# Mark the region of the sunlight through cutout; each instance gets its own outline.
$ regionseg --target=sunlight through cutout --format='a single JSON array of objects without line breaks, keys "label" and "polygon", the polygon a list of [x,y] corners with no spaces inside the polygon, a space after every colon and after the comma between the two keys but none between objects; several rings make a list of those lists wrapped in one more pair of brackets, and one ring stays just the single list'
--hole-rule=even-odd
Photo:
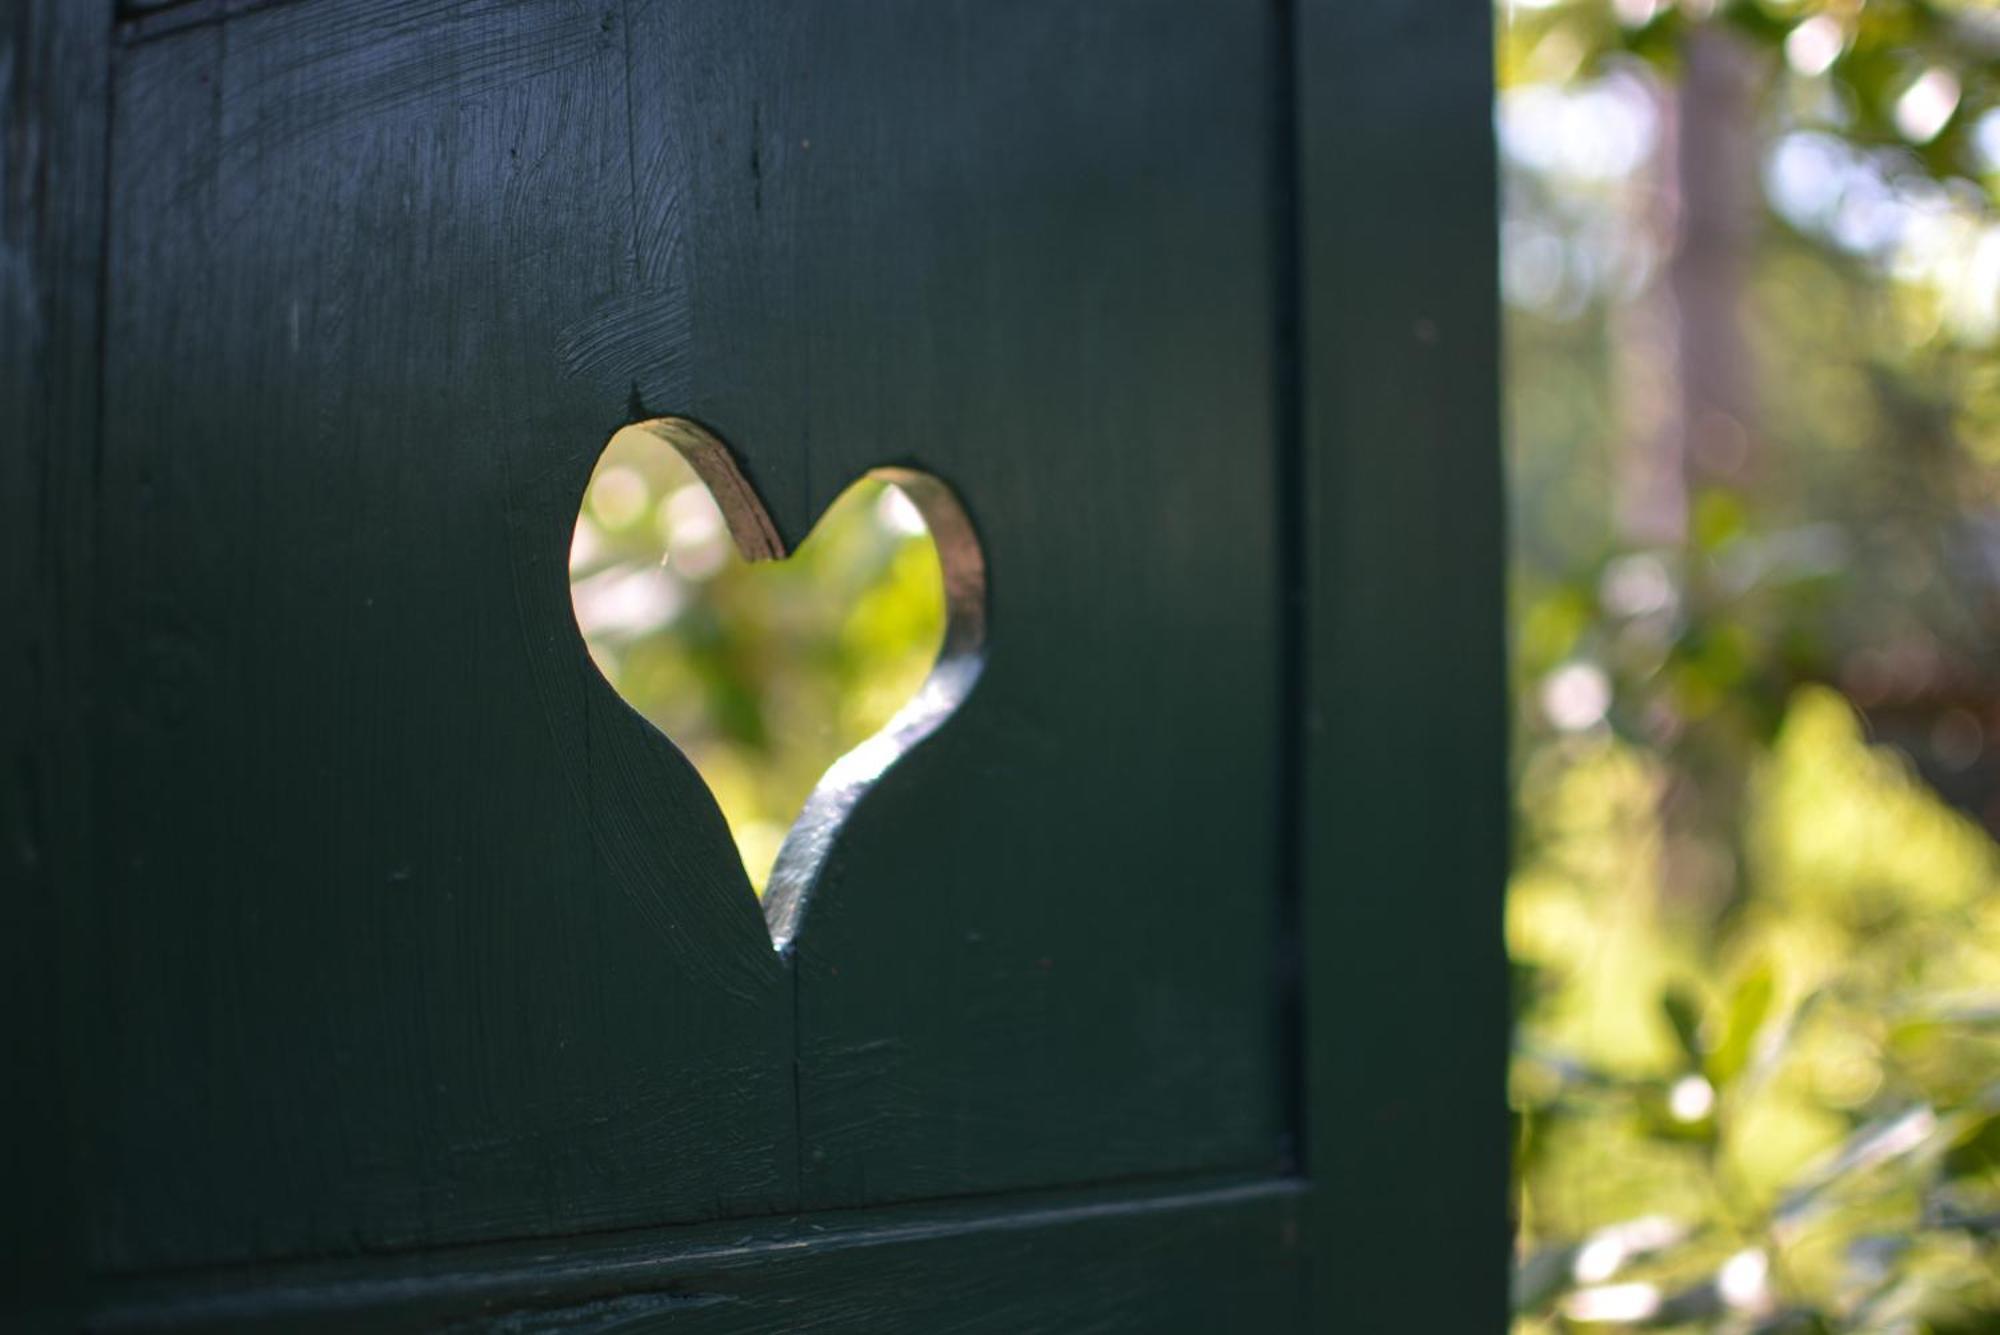
[{"label": "sunlight through cutout", "polygon": [[845,819],[874,780],[957,709],[980,674],[985,633],[985,569],[977,539],[955,495],[934,476],[904,468],[871,469],[828,508],[795,554],[788,556],[763,506],[720,439],[686,419],[660,418],[617,431],[596,465],[576,521],[570,555],[571,607],[593,661],[620,697],[672,739],[700,772],[724,813],[778,951],[789,950],[813,884]]}]

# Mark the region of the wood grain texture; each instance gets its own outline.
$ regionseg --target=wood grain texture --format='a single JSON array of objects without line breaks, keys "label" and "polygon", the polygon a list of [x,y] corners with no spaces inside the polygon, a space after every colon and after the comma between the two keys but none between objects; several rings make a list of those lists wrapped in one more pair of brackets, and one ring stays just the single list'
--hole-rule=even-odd
[{"label": "wood grain texture", "polygon": [[811,1206],[1278,1163],[1282,1122],[1272,947],[1278,866],[1276,489],[1270,384],[1276,334],[1270,241],[1273,47],[1268,9],[1221,4],[938,4],[634,4],[632,84],[641,270],[689,303],[688,354],[639,387],[648,409],[676,403],[727,438],[789,538],[870,465],[904,463],[945,479],[971,510],[991,570],[990,658],[979,686],[949,724],[889,773],[856,811],[826,869],[798,943],[802,1185]]},{"label": "wood grain texture", "polygon": [[1305,1295],[1299,1222],[1305,1194],[1297,1182],[1186,1185],[1152,1192],[1079,1193],[959,1206],[857,1212],[574,1243],[559,1249],[517,1246],[355,1265],[304,1267],[233,1283],[196,1279],[136,1282],[89,1316],[97,1331],[434,1331],[735,1333],[740,1332],[1141,1332],[1298,1329]]},{"label": "wood grain texture", "polygon": [[1502,506],[1489,7],[1480,0],[1442,6],[1401,0],[1305,0],[1298,13],[1307,608],[1304,806],[1308,1172],[1317,1185],[1312,1218],[1317,1329],[1497,1331],[1506,1323],[1508,1265],[1505,1076],[1509,1013],[1501,912],[1508,856]]},{"label": "wood grain texture", "polygon": [[16,0],[0,8],[0,1015],[0,1067],[8,1083],[0,1114],[0,1326],[30,1328],[59,1311],[80,1286],[70,1127],[75,1052],[67,1043],[63,1020],[82,981],[64,911],[66,899],[83,882],[89,841],[89,759],[84,720],[89,686],[87,621],[93,549],[92,500],[98,426],[99,268],[102,254],[109,13],[101,7],[62,0]]},{"label": "wood grain texture", "polygon": [[[103,984],[82,1019],[95,1262],[114,1269],[546,1234],[667,1220],[1277,1164],[1282,1127],[1272,968],[1278,786],[1269,159],[1271,47],[1266,13],[1189,4],[1189,24],[1163,24],[1156,6],[796,5],[323,1],[242,12],[130,47],[118,72],[100,646],[106,664],[91,962]],[[986,535],[994,589],[991,665],[967,708],[862,802],[816,896],[793,983],[773,956],[714,806],[682,758],[618,703],[587,665],[566,605],[561,544],[596,450],[618,422],[671,409],[720,429],[789,540],[867,466],[906,462],[952,482]]]},{"label": "wood grain texture", "polygon": [[626,413],[628,388],[570,374],[558,353],[568,329],[634,289],[622,4],[391,4],[332,1],[265,9],[127,50],[118,77],[103,516],[97,873],[92,962],[99,984],[78,1041],[93,1055],[84,1121],[96,1264],[120,1269],[553,1233],[788,1208],[795,1199],[790,994],[718,812],[691,766],[626,708],[589,665],[568,608],[566,541],[595,452]]},{"label": "wood grain texture", "polygon": [[[25,608],[0,673],[48,713],[7,732],[8,980],[20,1065],[51,1091],[8,1169],[25,1194],[9,1225],[114,1294],[104,1323],[570,1330],[1298,1329],[1309,1259],[1318,1329],[1402,1329],[1419,1293],[1427,1326],[1491,1330],[1504,1313],[1504,739],[1491,156],[1485,10],[1307,1],[1297,11],[1220,3],[341,0],[185,5],[131,21],[106,85],[108,14],[36,0],[11,15],[4,250],[4,506],[7,598]],[[990,575],[989,661],[967,705],[861,801],[832,855],[789,966],[774,953],[720,815],[693,769],[591,669],[568,609],[566,538],[598,449],[620,424],[685,413],[726,439],[788,542],[870,466],[913,466],[948,482],[979,529]],[[1285,880],[1303,868],[1306,1166],[1316,1184],[1020,1202],[1023,1190],[1275,1173],[1291,1164]],[[24,191],[19,142],[62,145],[54,188]],[[270,1280],[312,1257],[345,1258],[326,1288]],[[716,1219],[672,1240],[583,1236]]]}]

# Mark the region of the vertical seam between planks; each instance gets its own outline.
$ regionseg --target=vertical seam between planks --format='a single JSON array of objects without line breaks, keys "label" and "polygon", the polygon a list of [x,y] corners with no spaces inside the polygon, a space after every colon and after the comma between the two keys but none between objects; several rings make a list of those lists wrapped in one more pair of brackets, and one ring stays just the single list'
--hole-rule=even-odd
[{"label": "vertical seam between planks", "polygon": [[1279,644],[1278,837],[1279,863],[1274,949],[1276,1045],[1280,1069],[1280,1161],[1285,1172],[1306,1172],[1304,1010],[1302,911],[1306,873],[1304,826],[1306,733],[1311,725],[1307,687],[1310,516],[1303,428],[1301,206],[1294,0],[1273,0],[1272,220],[1274,452]]}]

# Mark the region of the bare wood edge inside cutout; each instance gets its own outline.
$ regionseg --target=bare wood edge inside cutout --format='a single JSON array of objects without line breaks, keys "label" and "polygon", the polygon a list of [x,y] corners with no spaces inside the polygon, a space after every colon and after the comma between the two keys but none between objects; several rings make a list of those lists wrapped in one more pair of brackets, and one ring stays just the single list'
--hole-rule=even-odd
[{"label": "bare wood edge inside cutout", "polygon": [[[968,696],[983,669],[986,632],[986,572],[982,549],[966,512],[949,486],[930,474],[904,467],[879,467],[863,475],[902,491],[921,515],[937,551],[943,583],[944,630],[936,661],[915,695],[882,728],[836,760],[816,784],[782,842],[761,902],[773,946],[782,955],[789,955],[811,893],[842,825],[867,790],[888,768],[938,728]],[[691,466],[716,501],[733,540],[746,561],[782,560],[788,554],[765,508],[722,440],[689,418],[662,417],[623,428],[648,432],[673,447]]]},{"label": "bare wood edge inside cutout", "polygon": [[753,562],[783,559],[787,553],[765,509],[723,442],[700,425],[688,419],[665,417],[633,424],[614,435],[633,430],[648,433],[672,446],[694,470],[717,504],[737,548],[745,559]]}]

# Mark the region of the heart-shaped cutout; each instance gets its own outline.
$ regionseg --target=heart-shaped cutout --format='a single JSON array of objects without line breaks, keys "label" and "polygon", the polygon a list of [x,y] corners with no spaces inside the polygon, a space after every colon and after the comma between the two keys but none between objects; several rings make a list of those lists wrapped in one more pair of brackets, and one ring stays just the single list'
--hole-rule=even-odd
[{"label": "heart-shaped cutout", "polygon": [[670,738],[701,774],[724,813],[779,952],[790,950],[808,897],[842,824],[872,783],[959,707],[980,674],[985,634],[985,566],[973,527],[951,489],[932,475],[899,466],[872,469],[835,501],[789,559],[769,515],[721,439],[690,420],[668,417],[627,426],[612,437],[596,465],[574,528],[570,559],[572,610],[593,662],[620,697]]}]

